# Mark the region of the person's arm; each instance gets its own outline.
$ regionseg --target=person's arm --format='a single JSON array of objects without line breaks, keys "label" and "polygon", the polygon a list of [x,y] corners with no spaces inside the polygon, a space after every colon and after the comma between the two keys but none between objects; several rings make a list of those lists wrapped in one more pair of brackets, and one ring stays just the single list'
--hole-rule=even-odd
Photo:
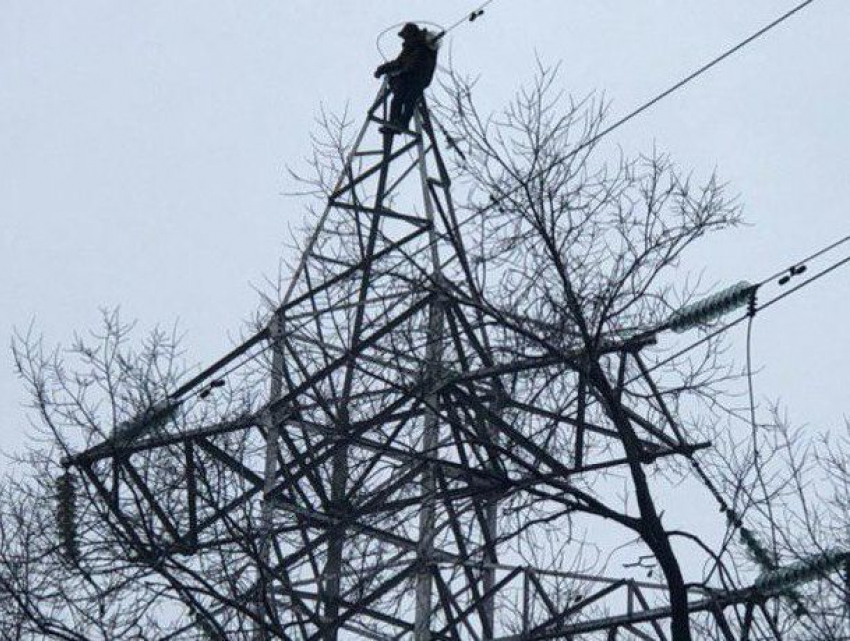
[{"label": "person's arm", "polygon": [[382,75],[396,73],[400,67],[399,59],[395,59],[397,60],[390,61],[380,65],[375,71],[374,76],[379,79]]},{"label": "person's arm", "polygon": [[401,73],[411,68],[414,57],[413,52],[410,47],[404,45],[400,54],[396,59],[385,63],[379,66],[376,70],[374,76],[378,78],[385,74],[394,75]]}]

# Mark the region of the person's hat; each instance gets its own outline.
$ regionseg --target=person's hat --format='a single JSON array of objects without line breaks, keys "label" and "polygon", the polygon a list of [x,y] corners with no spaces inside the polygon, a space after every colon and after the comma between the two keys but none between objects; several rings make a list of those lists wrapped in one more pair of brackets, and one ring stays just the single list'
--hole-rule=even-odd
[{"label": "person's hat", "polygon": [[402,38],[406,38],[414,36],[419,35],[420,31],[419,27],[413,23],[406,23],[398,34],[398,36]]}]

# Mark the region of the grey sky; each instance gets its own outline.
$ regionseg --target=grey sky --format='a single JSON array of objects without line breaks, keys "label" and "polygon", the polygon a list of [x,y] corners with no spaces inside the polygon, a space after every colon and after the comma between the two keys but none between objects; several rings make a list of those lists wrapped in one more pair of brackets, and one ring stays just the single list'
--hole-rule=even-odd
[{"label": "grey sky", "polygon": [[[280,194],[291,186],[283,169],[309,154],[312,121],[321,103],[334,112],[347,104],[358,119],[378,85],[370,74],[379,59],[373,40],[387,26],[410,18],[450,23],[475,5],[453,1],[276,2],[55,2],[0,0],[0,311],[0,331],[5,337],[34,321],[50,342],[66,342],[98,321],[98,307],[120,305],[126,319],[138,318],[144,327],[180,321],[190,362],[208,362],[224,351],[258,300],[249,285],[275,270],[291,226],[301,221],[301,206]],[[850,231],[846,185],[850,170],[850,46],[850,2],[819,0],[795,18],[616,134],[615,139],[631,151],[657,144],[685,166],[708,172],[715,167],[740,195],[751,227],[706,241],[691,263],[713,281],[755,280]],[[577,95],[601,89],[613,103],[614,116],[625,112],[796,3],[785,1],[540,1],[496,0],[481,20],[458,28],[448,47],[458,68],[481,75],[478,92],[486,105],[497,106],[532,74],[536,55],[548,63],[563,61],[562,86]],[[838,272],[756,319],[757,393],[784,399],[793,420],[817,427],[840,424],[848,406],[846,400],[850,269]],[[26,432],[22,391],[5,348],[0,357],[0,449],[20,448]],[[394,52],[398,45],[390,35],[385,47]],[[732,355],[743,361],[741,340]]]}]

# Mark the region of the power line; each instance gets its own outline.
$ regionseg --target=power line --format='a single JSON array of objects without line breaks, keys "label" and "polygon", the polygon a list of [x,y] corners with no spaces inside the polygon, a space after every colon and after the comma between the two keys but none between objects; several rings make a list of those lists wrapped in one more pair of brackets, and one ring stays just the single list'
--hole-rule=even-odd
[{"label": "power line", "polygon": [[[811,4],[816,0],[805,0],[737,44],[722,53],[670,87],[636,108],[609,126],[579,145],[570,152],[561,158],[557,159],[528,179],[532,181],[571,159],[584,149],[596,143],[601,139],[630,121],[664,99],[711,69],[723,61],[784,22],[807,6]],[[484,213],[500,203],[505,199],[521,189],[522,185],[517,186],[498,196],[493,196],[487,205],[482,208],[478,213]]]},{"label": "power line", "polygon": [[[711,338],[727,331],[747,319],[746,350],[746,371],[753,453],[757,479],[767,500],[768,492],[759,461],[758,435],[753,384],[752,359],[752,335],[753,321],[757,311],[763,310],[829,274],[850,261],[850,254],[822,270],[808,279],[774,297],[759,307],[753,298],[747,314],[724,326],[690,346],[673,355],[677,358]],[[762,568],[763,573],[775,569],[775,563],[751,530],[743,522],[742,518],[727,502],[694,455],[688,458],[693,469],[716,501],[727,518],[731,527],[740,534],[743,543]],[[781,593],[793,603],[796,613],[805,613],[806,609],[798,593],[792,589]],[[848,236],[812,254],[794,265],[803,265],[809,260],[821,256],[847,241]],[[649,368],[648,372],[671,360],[667,359]],[[784,270],[764,280],[762,284],[782,274]]]},{"label": "power line", "polygon": [[[646,372],[651,372],[667,364],[718,336],[735,327],[744,321],[750,319],[758,312],[768,308],[785,298],[850,262],[850,254],[805,280],[775,296],[761,305],[752,303],[747,312],[734,320],[713,330],[694,342],[648,368]],[[850,234],[820,249],[806,257],[793,263],[793,266],[801,266],[814,259],[822,256],[836,248],[850,241]],[[776,272],[761,281],[755,286],[756,290],[776,278],[787,272],[789,267]],[[635,376],[627,382],[634,382],[639,377]]]},{"label": "power line", "polygon": [[850,241],[850,235],[847,235],[831,244],[796,262],[790,268],[786,268],[776,272],[759,282],[759,286],[763,285],[772,280],[781,276],[794,267],[797,267],[817,258]]},{"label": "power line", "polygon": [[[581,151],[597,142],[703,74],[721,62],[781,24],[816,0],[805,0],[737,44],[728,49],[670,87],[625,115],[611,125],[596,134],[530,178],[532,180],[574,157]],[[261,330],[212,366],[207,368],[187,383],[180,387],[171,397],[176,398],[181,396],[226,364],[231,362],[243,354],[249,348],[267,336],[265,330]],[[489,203],[456,224],[458,229],[498,205],[505,199],[520,189],[520,184],[498,196],[492,196]],[[494,0],[488,0],[477,8],[445,29],[438,37],[442,38],[465,21],[474,19],[473,16],[479,16]],[[825,252],[850,239],[849,236],[821,251]],[[411,252],[410,257],[428,249],[429,245]],[[441,232],[438,237],[445,240],[447,235]],[[410,258],[405,256],[400,263]],[[265,351],[266,345],[260,351]],[[249,357],[246,361],[254,360]],[[773,276],[764,281],[771,280]]]},{"label": "power line", "polygon": [[[749,312],[710,332],[698,340],[648,368],[648,373],[665,365],[731,329],[751,317]],[[758,312],[766,309],[778,302],[850,262],[850,254],[793,287],[770,299],[762,305],[756,305],[753,311]]]},{"label": "power line", "polygon": [[795,286],[785,291],[781,294],[771,299],[766,303],[756,308],[760,311],[767,308],[814,282],[850,262],[850,254],[844,258],[836,262],[827,268]]},{"label": "power line", "polygon": [[485,9],[496,0],[488,0],[472,11],[466,14],[439,34],[436,39],[441,39],[446,35],[465,22],[473,22],[483,14]]},{"label": "power line", "polygon": [[[721,335],[747,319],[746,352],[746,369],[748,385],[749,413],[757,477],[766,497],[767,490],[758,461],[757,432],[752,367],[752,334],[753,320],[757,312],[768,308],[783,299],[824,277],[850,261],[850,254],[830,265],[814,275],[769,300],[760,306],[755,303],[755,292],[760,286],[782,274],[787,270],[780,271],[761,282],[754,291],[747,313],[715,330],[690,345],[648,368],[641,376],[646,375],[667,363],[680,357],[715,337]],[[739,533],[744,544],[764,571],[773,570],[775,565],[770,556],[750,529],[746,527],[741,517],[724,498],[694,455],[689,455],[688,459],[694,471],[716,501],[727,518],[731,528]],[[821,256],[850,240],[850,237],[845,237],[815,252],[793,265],[800,266],[813,259]],[[790,590],[783,593],[794,605],[797,612],[806,612],[797,591]],[[634,376],[629,382],[636,380],[639,376]]]}]

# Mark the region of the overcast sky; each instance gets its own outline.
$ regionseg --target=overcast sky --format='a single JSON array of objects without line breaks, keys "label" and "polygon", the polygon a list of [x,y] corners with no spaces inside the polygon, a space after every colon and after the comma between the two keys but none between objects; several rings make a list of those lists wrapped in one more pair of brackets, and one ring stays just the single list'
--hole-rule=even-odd
[{"label": "overcast sky", "polygon": [[[291,226],[301,221],[301,206],[281,194],[292,186],[283,168],[310,154],[310,134],[319,105],[338,112],[347,105],[359,119],[378,85],[371,74],[380,59],[374,43],[378,32],[399,21],[418,19],[450,24],[475,5],[454,0],[341,2],[98,1],[55,2],[0,0],[0,333],[6,337],[33,322],[50,343],[64,343],[98,322],[99,308],[120,306],[126,319],[138,319],[143,327],[180,322],[190,362],[206,363],[224,351],[258,301],[250,285],[275,272]],[[754,281],[849,232],[847,183],[850,176],[850,1],[819,0],[799,15],[614,135],[628,151],[656,146],[671,153],[682,167],[718,172],[740,196],[750,227],[705,241],[691,263],[712,282]],[[532,75],[536,57],[547,63],[562,62],[563,88],[578,95],[603,90],[619,116],[795,4],[776,0],[519,1],[495,0],[482,19],[455,30],[446,49],[459,69],[480,75],[479,96],[487,105],[497,105]],[[756,321],[754,349],[759,397],[782,398],[793,420],[818,429],[841,425],[850,405],[846,400],[850,269],[839,271],[761,315]],[[26,436],[23,389],[15,377],[8,348],[0,355],[0,450],[20,448]],[[743,342],[736,338],[733,356],[743,362]],[[398,44],[390,35],[384,47],[393,52]]]}]

